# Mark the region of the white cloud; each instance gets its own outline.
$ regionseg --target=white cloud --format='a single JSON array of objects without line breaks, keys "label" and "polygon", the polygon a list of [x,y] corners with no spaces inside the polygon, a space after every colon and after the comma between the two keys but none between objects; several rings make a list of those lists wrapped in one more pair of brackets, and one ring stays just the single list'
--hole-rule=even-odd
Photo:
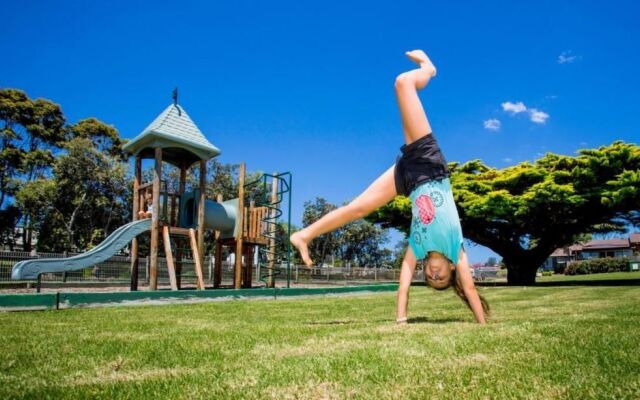
[{"label": "white cloud", "polygon": [[559,55],[557,60],[558,64],[572,63],[579,58],[575,55],[570,51],[564,51]]},{"label": "white cloud", "polygon": [[502,103],[502,107],[505,112],[510,112],[514,114],[520,113],[526,111],[527,109],[523,102],[521,102],[513,103],[508,101]]},{"label": "white cloud", "polygon": [[497,119],[489,119],[484,121],[484,128],[488,130],[497,131],[499,130],[501,126],[501,122]]},{"label": "white cloud", "polygon": [[506,158],[504,158],[503,161],[507,163],[509,163],[513,161],[513,159],[508,157]]},{"label": "white cloud", "polygon": [[549,114],[534,108],[530,108],[532,109],[529,109],[530,120],[535,123],[542,124],[544,124],[549,117],[550,117]]},{"label": "white cloud", "polygon": [[[520,113],[527,112],[531,121],[537,124],[544,124],[550,116],[549,114],[545,112],[535,108],[528,108],[522,101],[514,103],[509,101],[505,101],[501,105],[504,111],[510,113],[511,115],[515,115]],[[485,121],[485,128],[491,129],[487,127],[487,122],[492,121],[490,120]]]}]

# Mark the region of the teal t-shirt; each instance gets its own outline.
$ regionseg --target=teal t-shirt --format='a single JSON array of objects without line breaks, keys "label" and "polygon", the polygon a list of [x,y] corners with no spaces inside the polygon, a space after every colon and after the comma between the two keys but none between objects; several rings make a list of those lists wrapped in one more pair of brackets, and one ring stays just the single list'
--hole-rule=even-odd
[{"label": "teal t-shirt", "polygon": [[412,205],[412,220],[409,243],[417,259],[424,259],[430,251],[437,251],[446,256],[453,264],[457,264],[459,253],[463,240],[459,217],[453,197],[449,178],[425,182],[412,191],[410,198]]}]

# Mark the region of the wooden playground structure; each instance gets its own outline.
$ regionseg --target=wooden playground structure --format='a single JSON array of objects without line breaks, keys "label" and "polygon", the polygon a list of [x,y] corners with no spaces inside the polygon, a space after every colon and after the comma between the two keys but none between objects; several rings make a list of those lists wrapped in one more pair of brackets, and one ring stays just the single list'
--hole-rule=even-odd
[{"label": "wooden playground structure", "polygon": [[[240,164],[238,197],[227,204],[218,193],[215,204],[206,199],[207,160],[218,155],[220,151],[205,138],[174,98],[174,102],[144,131],[125,146],[125,150],[135,155],[135,176],[133,186],[133,220],[139,219],[139,211],[145,211],[145,192],[151,189],[152,195],[151,203],[152,207],[149,254],[149,290],[157,290],[160,240],[163,244],[171,290],[181,289],[181,277],[183,252],[181,247],[176,246],[175,259],[171,243],[172,238],[176,243],[187,242],[192,254],[197,280],[197,289],[205,289],[203,270],[205,230],[210,229],[215,231],[215,256],[213,288],[220,288],[222,279],[222,256],[224,247],[229,247],[235,256],[233,288],[252,288],[254,259],[259,248],[263,247],[267,256],[266,270],[273,271],[275,267],[276,242],[268,220],[278,217],[278,211],[275,207],[257,206],[253,201],[245,202],[246,168],[244,163]],[[190,194],[195,196],[192,209],[181,203],[187,201],[186,185],[187,169],[199,162],[199,188]],[[180,169],[178,192],[170,192],[165,185],[163,190],[162,172],[163,162],[168,162]],[[139,240],[134,238],[131,245],[131,290],[138,290]],[[154,160],[153,176],[151,182],[142,183],[142,162],[145,158]],[[278,174],[274,174],[271,184],[271,204],[278,204]],[[208,210],[223,215],[211,224],[206,219]],[[265,281],[266,287],[274,287],[274,274],[270,272]],[[223,227],[217,229],[216,223]]]}]

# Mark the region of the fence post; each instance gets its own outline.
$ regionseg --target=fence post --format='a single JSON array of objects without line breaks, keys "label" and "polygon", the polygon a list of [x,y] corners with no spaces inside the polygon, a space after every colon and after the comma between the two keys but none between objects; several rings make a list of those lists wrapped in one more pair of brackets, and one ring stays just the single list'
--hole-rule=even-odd
[{"label": "fence post", "polygon": [[298,276],[299,271],[298,270],[299,266],[297,264],[295,267],[295,282],[298,283],[299,275]]}]

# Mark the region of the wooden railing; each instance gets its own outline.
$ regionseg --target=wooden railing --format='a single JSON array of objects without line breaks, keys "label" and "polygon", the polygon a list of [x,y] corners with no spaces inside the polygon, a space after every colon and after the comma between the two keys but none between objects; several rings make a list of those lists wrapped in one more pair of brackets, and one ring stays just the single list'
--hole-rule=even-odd
[{"label": "wooden railing", "polygon": [[243,236],[249,240],[255,242],[267,241],[265,234],[268,229],[264,220],[268,215],[269,209],[266,207],[249,207],[244,209],[243,230]]}]

